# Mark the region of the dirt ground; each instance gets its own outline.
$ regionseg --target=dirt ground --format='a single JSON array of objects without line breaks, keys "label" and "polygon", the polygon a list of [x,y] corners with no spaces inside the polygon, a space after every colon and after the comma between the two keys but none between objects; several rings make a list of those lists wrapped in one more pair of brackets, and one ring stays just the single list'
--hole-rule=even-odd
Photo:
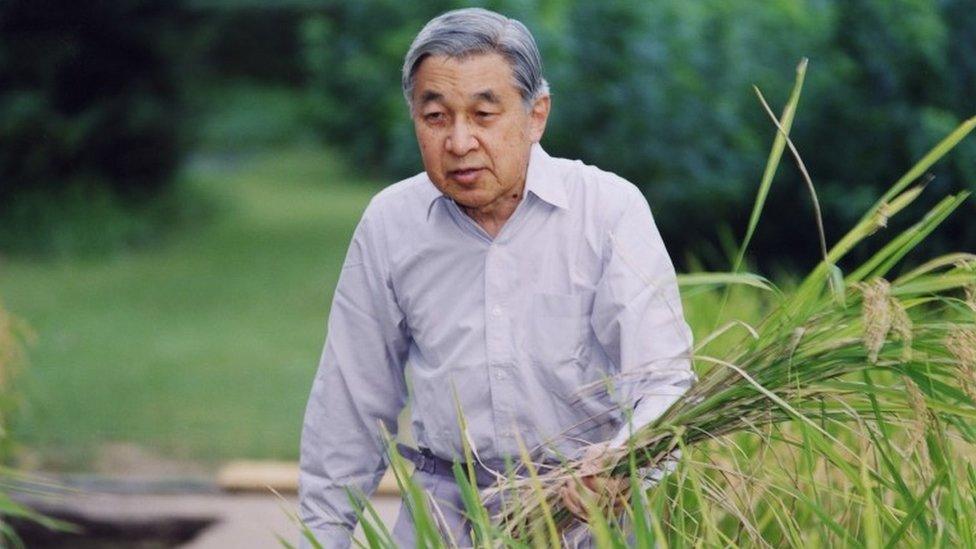
[{"label": "dirt ground", "polygon": [[[162,457],[131,443],[105,444],[86,473],[31,471],[21,487],[13,492],[16,499],[47,515],[84,526],[87,534],[64,538],[27,524],[20,528],[30,548],[71,547],[90,549],[151,549],[170,547],[193,549],[257,548],[282,547],[278,537],[297,545],[300,530],[292,517],[297,513],[297,463],[240,461],[209,467],[191,462]],[[392,529],[400,506],[393,479],[382,481],[373,502],[382,520]],[[283,495],[274,495],[269,486]]]},{"label": "dirt ground", "polygon": [[[76,493],[55,498],[18,498],[44,511],[56,511],[58,515],[81,517],[93,524],[114,524],[123,531],[128,524],[132,532],[144,531],[145,525],[162,521],[189,523],[213,521],[192,538],[177,545],[183,549],[270,548],[282,546],[276,535],[293,544],[298,544],[298,528],[288,515],[296,509],[297,501],[293,494],[282,499],[270,494],[167,494],[157,495],[90,493]],[[373,502],[381,518],[392,529],[400,504],[398,497],[378,496]],[[129,546],[123,538],[110,547],[157,547],[144,541],[137,542],[134,532]],[[77,539],[64,545],[65,541],[34,544],[28,543],[28,547],[41,546],[80,546],[87,542]]]}]

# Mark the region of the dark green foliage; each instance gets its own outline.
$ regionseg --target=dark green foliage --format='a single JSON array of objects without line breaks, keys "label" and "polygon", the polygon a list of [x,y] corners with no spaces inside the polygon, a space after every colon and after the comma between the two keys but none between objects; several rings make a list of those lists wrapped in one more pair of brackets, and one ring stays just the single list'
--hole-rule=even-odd
[{"label": "dark green foliage", "polygon": [[178,10],[175,3],[150,0],[75,2],[13,0],[0,3],[0,250],[39,253],[100,253],[148,238],[162,220],[137,213],[142,210],[160,214],[165,208],[157,207],[156,201],[165,195],[182,155],[180,100],[170,47]]},{"label": "dark green foliage", "polygon": [[131,199],[152,195],[168,183],[180,157],[178,102],[172,63],[164,47],[167,31],[173,23],[174,3],[158,1],[43,2],[24,0],[11,0],[0,3],[0,203],[6,204],[24,189],[55,194],[60,189],[83,182],[109,186],[117,195]]},{"label": "dark green foliage", "polygon": [[[524,20],[538,40],[553,94],[553,113],[543,143],[552,154],[582,159],[627,177],[643,189],[677,261],[692,253],[721,268],[729,263],[723,252],[703,246],[727,227],[743,227],[774,131],[750,88],[757,84],[778,109],[785,101],[793,66],[802,57],[809,57],[812,69],[793,134],[821,194],[829,239],[845,231],[890,182],[941,136],[976,111],[976,14],[967,0],[860,0],[845,2],[818,0],[780,0],[758,4],[746,0],[662,1],[653,2],[564,0],[531,5],[526,2],[474,2]],[[443,0],[405,7],[393,2],[331,4],[305,23],[306,56],[317,122],[325,137],[346,148],[361,170],[377,170],[392,182],[420,171],[419,157],[399,85],[399,69],[411,39],[430,16],[461,3]],[[768,263],[818,257],[813,211],[796,170],[784,165],[771,193],[764,226],[777,228],[757,233],[753,248],[758,261]],[[936,173],[937,194],[976,186],[976,144],[966,141]],[[976,249],[976,226],[959,215],[926,250]]]},{"label": "dark green foliage", "polygon": [[715,227],[725,224],[742,227],[752,197],[773,132],[749,86],[758,82],[773,96],[784,102],[794,63],[815,45],[817,28],[823,26],[823,13],[792,13],[787,2],[770,3],[761,10],[746,2],[706,2],[602,3],[576,3],[567,12],[568,30],[564,35],[565,65],[554,69],[554,119],[546,141],[554,151],[617,172],[643,188],[672,250],[692,250],[702,240],[715,240]]},{"label": "dark green foliage", "polygon": [[303,28],[306,61],[308,65],[313,118],[324,137],[348,150],[357,170],[388,175],[417,173],[421,168],[418,150],[407,108],[400,90],[400,71],[405,54],[414,36],[431,17],[456,6],[459,2],[448,0],[428,0],[406,3],[393,0],[379,0],[372,2],[328,2],[326,8],[308,18]]},{"label": "dark green foliage", "polygon": [[[169,182],[186,143],[208,151],[253,149],[304,139],[311,125],[320,137],[344,150],[357,172],[395,181],[422,170],[413,129],[400,89],[400,69],[411,40],[428,19],[449,9],[477,4],[521,19],[533,32],[541,48],[555,106],[543,144],[552,154],[579,159],[623,175],[643,188],[676,261],[687,268],[693,255],[710,268],[728,267],[730,242],[743,236],[730,227],[743,227],[774,131],[750,88],[758,84],[776,109],[783,105],[796,61],[809,56],[811,69],[793,134],[820,192],[828,239],[842,233],[893,178],[961,120],[976,113],[976,13],[970,0],[777,0],[760,3],[744,0],[659,1],[505,0],[340,1],[192,0],[186,3],[145,0],[82,2],[12,0],[0,3],[0,211],[19,201],[19,232],[35,222],[21,214],[44,197],[86,196],[107,188],[122,210],[154,196]],[[773,185],[762,229],[754,236],[752,257],[769,268],[778,261],[805,268],[818,249],[812,209],[796,171],[787,162]],[[934,172],[935,195],[976,187],[976,142],[969,140]],[[976,248],[975,205],[968,204],[921,253]],[[180,96],[190,99],[185,115]]]},{"label": "dark green foliage", "polygon": [[[748,1],[575,3],[567,10],[569,63],[554,84],[554,120],[548,139],[552,149],[618,172],[643,187],[672,250],[708,256],[702,241],[715,241],[717,229],[744,226],[753,187],[763,168],[754,158],[761,158],[774,133],[749,86],[756,84],[778,105],[782,105],[792,65],[803,56],[810,57],[813,68],[794,131],[795,139],[819,189],[829,237],[846,229],[889,182],[941,136],[976,111],[976,86],[951,60],[967,56],[954,51],[972,47],[964,35],[973,33],[976,21],[958,2],[940,3],[911,0],[836,2],[789,0],[756,5]],[[795,169],[785,165],[773,189],[764,226],[778,229],[758,232],[754,244],[757,259],[768,263],[818,257],[812,208]],[[968,142],[935,175],[942,192],[976,187],[976,148]],[[929,249],[944,250],[963,240],[976,247],[976,234],[961,215]]]},{"label": "dark green foliage", "polygon": [[300,24],[310,12],[314,2],[285,1],[265,2],[216,1],[187,1],[186,17],[181,30],[188,56],[187,62],[195,77],[210,80],[246,80],[277,84],[301,85],[305,77],[305,68],[301,53]]}]

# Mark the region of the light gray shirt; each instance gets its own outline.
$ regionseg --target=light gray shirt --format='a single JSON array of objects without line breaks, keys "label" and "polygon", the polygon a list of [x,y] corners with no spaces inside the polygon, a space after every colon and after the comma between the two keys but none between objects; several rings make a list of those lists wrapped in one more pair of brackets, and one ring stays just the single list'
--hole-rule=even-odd
[{"label": "light gray shirt", "polygon": [[468,425],[469,440],[484,463],[500,467],[504,456],[518,457],[520,440],[542,458],[574,454],[584,444],[609,440],[619,443],[628,435],[626,419],[638,401],[633,423],[641,425],[656,418],[690,386],[694,377],[690,364],[691,333],[683,317],[673,266],[642,193],[625,179],[577,161],[550,157],[539,145],[532,146],[523,199],[494,240],[422,173],[386,188],[372,199],[355,231],[333,299],[325,345],[304,418],[301,447],[300,516],[328,547],[344,546],[355,519],[344,488],[372,493],[386,467],[380,422],[393,434],[411,385],[413,432],[418,444],[449,460],[464,455],[457,411],[459,406]]}]

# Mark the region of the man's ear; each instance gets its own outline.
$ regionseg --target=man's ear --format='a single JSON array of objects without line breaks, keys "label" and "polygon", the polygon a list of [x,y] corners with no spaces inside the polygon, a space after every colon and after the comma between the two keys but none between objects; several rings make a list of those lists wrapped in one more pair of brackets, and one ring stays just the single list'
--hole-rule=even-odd
[{"label": "man's ear", "polygon": [[547,94],[536,99],[529,114],[530,118],[530,136],[533,143],[536,143],[540,141],[544,133],[551,106],[551,96]]}]

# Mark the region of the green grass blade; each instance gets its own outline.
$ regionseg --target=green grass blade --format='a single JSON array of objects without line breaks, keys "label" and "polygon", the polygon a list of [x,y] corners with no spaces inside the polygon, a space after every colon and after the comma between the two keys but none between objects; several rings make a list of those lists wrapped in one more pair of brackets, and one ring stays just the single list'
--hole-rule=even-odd
[{"label": "green grass blade", "polygon": [[800,491],[796,490],[791,490],[787,493],[803,505],[820,519],[824,525],[839,537],[844,540],[848,547],[865,547],[857,539],[853,537],[846,527],[837,522],[830,514]]},{"label": "green grass blade", "polygon": [[876,503],[875,491],[872,486],[871,477],[869,473],[866,459],[862,459],[860,469],[860,488],[863,494],[865,504],[860,517],[862,522],[865,540],[865,546],[869,549],[880,549],[881,545],[881,522]]},{"label": "green grass blade", "polygon": [[549,543],[554,547],[560,547],[559,535],[553,517],[553,512],[547,500],[535,466],[521,437],[516,430],[516,437],[522,462],[529,474],[531,482],[531,487],[534,495],[538,500],[543,512],[543,516]]},{"label": "green grass blade", "polygon": [[858,281],[875,277],[884,277],[891,268],[930,234],[969,196],[966,192],[946,197],[930,210],[921,220],[904,231],[886,245],[848,277],[848,282]]},{"label": "green grass blade", "polygon": [[963,262],[971,262],[976,263],[976,254],[958,252],[947,254],[930,260],[896,279],[892,283],[896,285],[904,283],[920,276],[929,274],[938,269],[959,264]]},{"label": "green grass blade", "polygon": [[928,152],[886,192],[873,208],[868,211],[866,217],[874,214],[881,205],[920,177],[933,165],[952,149],[976,127],[976,115],[963,122]]},{"label": "green grass blade", "polygon": [[390,464],[390,468],[394,473],[404,503],[413,520],[416,539],[418,546],[429,547],[443,547],[444,544],[435,520],[427,503],[424,491],[411,477],[406,460],[399,454],[394,443],[386,432],[387,453]]},{"label": "green grass blade", "polygon": [[649,511],[647,503],[647,496],[638,473],[635,458],[635,451],[631,440],[629,440],[628,457],[631,508],[632,512],[632,521],[637,549],[653,549],[655,537],[649,519]]},{"label": "green grass blade", "polygon": [[481,501],[475,484],[470,479],[474,472],[468,472],[460,463],[454,462],[453,469],[455,481],[459,489],[465,512],[474,533],[473,543],[487,548],[491,546],[490,541],[492,532],[487,510]]},{"label": "green grass blade", "polygon": [[[904,207],[905,199],[914,200],[920,191],[901,193],[905,188],[920,177],[933,165],[944,156],[976,127],[976,116],[965,121],[945,137],[886,191],[882,197],[875,203],[855,225],[828,253],[828,261],[819,265],[805,279],[797,293],[804,297],[811,295],[823,281],[827,270],[827,264],[834,264],[845,255],[858,243],[867,236],[874,233],[877,227],[877,219],[882,208],[896,211],[895,204]],[[883,217],[889,217],[894,214],[888,213]]]},{"label": "green grass blade", "polygon": [[[734,260],[731,271],[735,274],[740,269],[746,252],[755,232],[776,172],[778,168],[786,142],[785,136],[788,136],[792,125],[805,77],[808,61],[805,57],[797,66],[795,81],[788,100],[780,119],[780,125],[783,130],[776,132],[771,150],[769,154],[750,217],[745,235]],[[722,301],[715,316],[715,325],[719,323],[729,298],[729,287],[727,286],[723,295]]]},{"label": "green grass blade", "polygon": [[7,522],[0,521],[0,547],[5,547],[10,546],[14,549],[26,549],[25,545],[14,529]]},{"label": "green grass blade", "polygon": [[747,227],[746,234],[737,254],[731,272],[737,272],[741,265],[746,251],[757,227],[762,211],[786,144],[784,133],[788,135],[792,125],[801,93],[808,63],[808,59],[803,58],[797,66],[794,84],[787,103],[780,118],[780,124],[784,131],[776,133],[760,184]]},{"label": "green grass blade", "polygon": [[480,498],[477,488],[477,476],[475,470],[474,452],[471,445],[466,417],[463,411],[456,387],[452,386],[456,413],[460,430],[459,435],[462,442],[462,447],[466,468],[457,463],[454,464],[452,469],[461,494],[466,513],[474,532],[476,544],[480,542],[486,548],[490,547],[490,519],[487,511]]},{"label": "green grass blade", "polygon": [[915,503],[911,506],[896,530],[889,536],[884,549],[890,549],[896,546],[908,530],[912,522],[920,518],[928,505],[930,496],[936,488],[944,482],[949,473],[947,469],[943,469],[936,476],[919,497],[915,499]]},{"label": "green grass blade", "polygon": [[680,288],[689,288],[701,286],[712,286],[743,285],[752,287],[767,291],[775,291],[776,288],[774,284],[764,277],[750,273],[716,272],[704,272],[700,273],[678,274],[677,279]]},{"label": "green grass blade", "polygon": [[392,536],[385,524],[378,515],[368,499],[364,496],[355,494],[351,491],[347,491],[347,496],[356,515],[370,549],[384,549],[396,547]]}]

